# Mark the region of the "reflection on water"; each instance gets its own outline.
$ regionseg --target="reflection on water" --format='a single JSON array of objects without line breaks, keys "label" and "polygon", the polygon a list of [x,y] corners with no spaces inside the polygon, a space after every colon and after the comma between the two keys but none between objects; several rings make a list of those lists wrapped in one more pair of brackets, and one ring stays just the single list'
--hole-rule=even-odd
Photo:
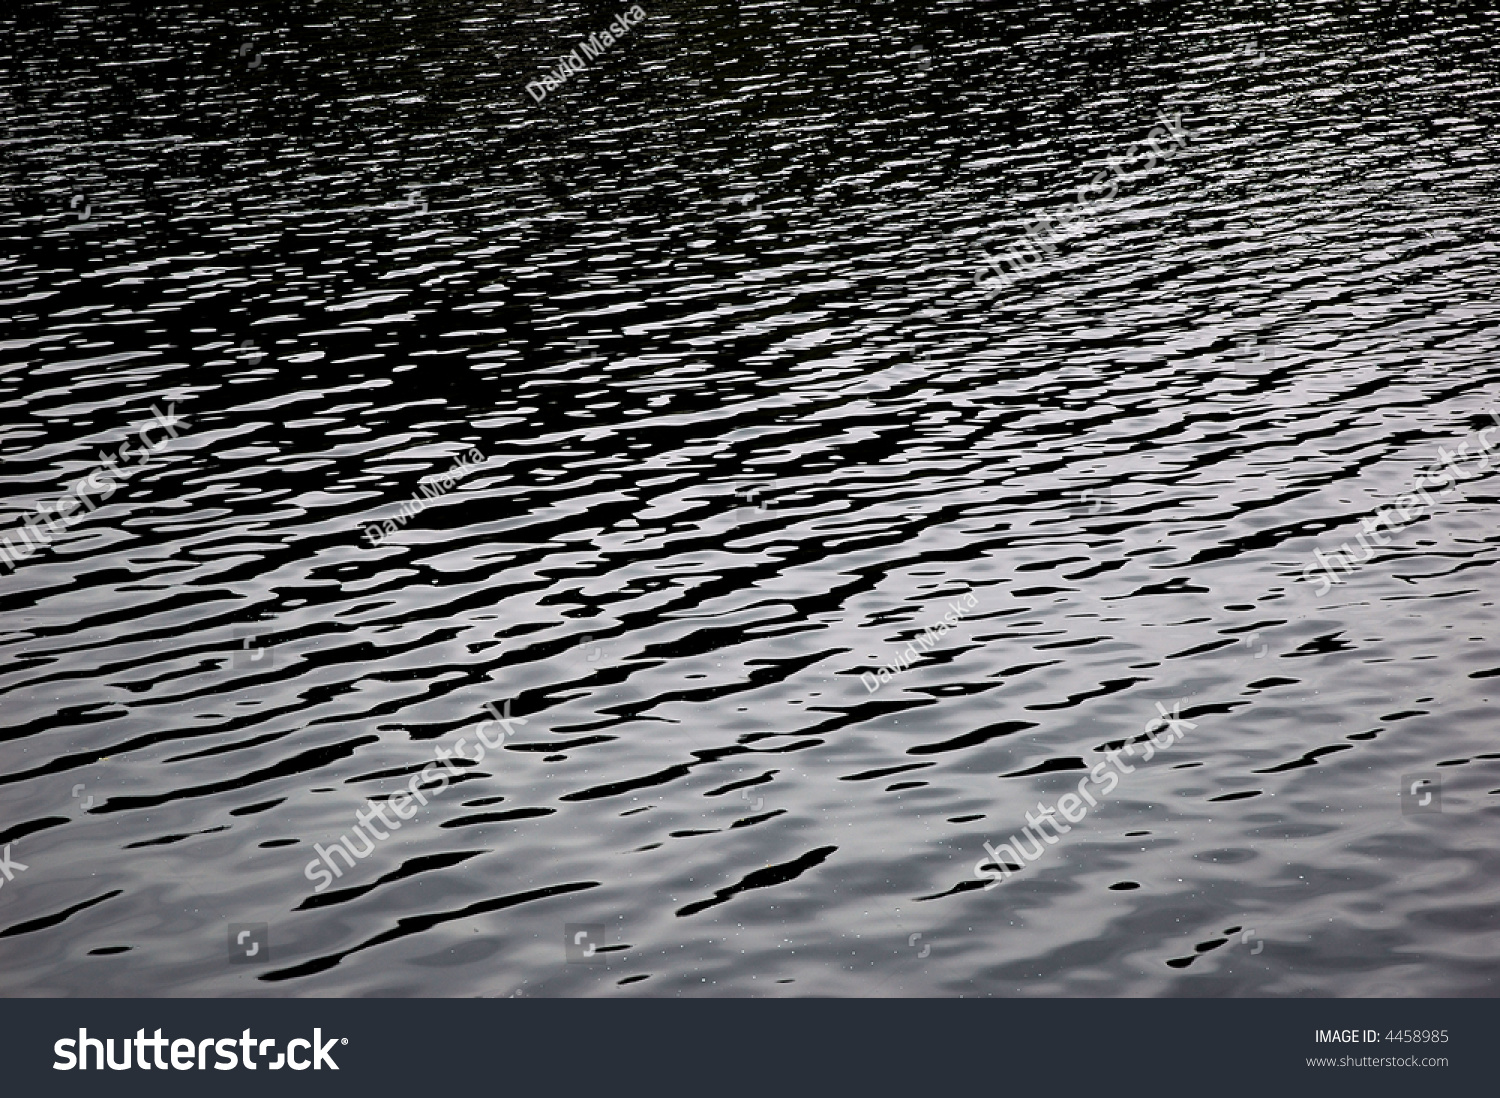
[{"label": "reflection on water", "polygon": [[[746,3],[718,12],[664,3],[538,103],[523,88],[620,13],[607,6],[317,5],[299,26],[250,24],[175,8],[31,7],[2,15],[0,234],[5,535],[29,525],[46,543],[1,571],[0,984],[11,994],[1474,995],[1493,989],[1500,952],[1493,737],[1495,481],[1479,468],[1321,598],[1302,574],[1314,551],[1347,542],[1445,448],[1491,424],[1495,354],[1493,69],[1484,19],[1397,4],[1377,19],[1312,1],[1267,24],[1252,9],[997,9],[964,0],[935,9]],[[997,295],[976,284],[985,260],[1061,210],[1172,103],[1194,138],[1048,246],[1046,262]],[[160,408],[188,422],[106,492],[94,477]],[[975,864],[1033,819],[1046,853],[989,890]],[[1166,753],[1140,758],[1158,702],[1195,726]],[[1132,767],[1105,798],[1087,780],[1112,754]],[[946,604],[974,604],[936,644],[918,643]],[[1080,785],[1100,802],[1072,821]]]}]

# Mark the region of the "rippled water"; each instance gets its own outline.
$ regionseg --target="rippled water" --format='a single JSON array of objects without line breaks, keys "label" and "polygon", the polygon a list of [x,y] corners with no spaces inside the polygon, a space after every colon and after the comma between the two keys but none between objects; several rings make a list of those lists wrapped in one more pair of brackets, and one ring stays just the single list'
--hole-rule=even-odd
[{"label": "rippled water", "polygon": [[[0,580],[0,839],[19,869],[0,888],[0,988],[23,995],[1483,995],[1500,977],[1500,752],[1494,750],[1496,479],[1481,468],[1322,598],[1302,570],[1490,419],[1497,368],[1494,14],[1398,4],[1017,6],[665,3],[539,105],[523,89],[626,7],[315,3],[252,25],[180,5],[135,14],[88,4],[37,4],[0,16],[3,475],[11,535],[27,510],[59,500],[162,410],[184,419],[110,495]],[[997,300],[975,288],[981,247],[1004,248],[1150,129],[1166,106],[1195,134],[1181,156],[1124,186],[1098,219]],[[1195,725],[1022,873],[985,891],[974,864],[1157,716],[1159,702]],[[304,867],[413,779],[429,802],[322,892]],[[871,693],[862,682],[968,595],[973,608],[914,665]],[[489,707],[524,719],[500,747],[422,785],[437,749],[471,752]],[[1441,811],[1404,814],[1397,794],[1411,774],[1440,778]],[[476,448],[484,461],[446,486],[423,488]],[[232,923],[266,949],[231,965]]]}]

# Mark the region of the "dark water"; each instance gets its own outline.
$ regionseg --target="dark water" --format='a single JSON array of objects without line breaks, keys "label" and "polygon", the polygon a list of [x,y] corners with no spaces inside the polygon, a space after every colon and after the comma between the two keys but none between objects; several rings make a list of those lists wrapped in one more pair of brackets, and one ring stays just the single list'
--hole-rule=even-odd
[{"label": "dark water", "polygon": [[[1495,12],[1403,3],[995,5],[649,4],[641,23],[538,105],[523,89],[628,5],[312,4],[237,11],[32,4],[0,14],[0,349],[5,527],[64,496],[160,410],[185,419],[113,492],[0,580],[0,841],[24,868],[0,887],[0,987],[12,995],[1489,995],[1500,975],[1496,477],[1481,465],[1323,598],[1300,575],[1409,485],[1416,469],[1490,424],[1497,379]],[[1001,250],[1154,126],[1160,108],[1179,109],[1194,138],[997,300],[975,290],[981,244]],[[984,891],[974,864],[1157,716],[1157,702],[1195,724],[1033,865]],[[317,893],[303,867],[386,798],[505,703],[527,724],[440,789],[331,887]],[[973,609],[909,669],[871,694],[861,682],[968,595]],[[364,536],[474,448],[485,459],[374,547]],[[229,964],[230,924],[265,925],[259,955]],[[1440,811],[1401,811],[1409,776],[1440,785]],[[565,959],[569,928],[605,938],[604,954]]]}]

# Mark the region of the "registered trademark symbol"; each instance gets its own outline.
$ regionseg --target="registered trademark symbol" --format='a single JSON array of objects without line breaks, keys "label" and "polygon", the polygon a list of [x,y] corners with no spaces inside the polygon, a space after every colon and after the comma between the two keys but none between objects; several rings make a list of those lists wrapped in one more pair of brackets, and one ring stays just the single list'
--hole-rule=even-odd
[{"label": "registered trademark symbol", "polygon": [[348,1043],[348,1038],[346,1037],[341,1039],[341,1043],[345,1045],[349,1044]]}]

